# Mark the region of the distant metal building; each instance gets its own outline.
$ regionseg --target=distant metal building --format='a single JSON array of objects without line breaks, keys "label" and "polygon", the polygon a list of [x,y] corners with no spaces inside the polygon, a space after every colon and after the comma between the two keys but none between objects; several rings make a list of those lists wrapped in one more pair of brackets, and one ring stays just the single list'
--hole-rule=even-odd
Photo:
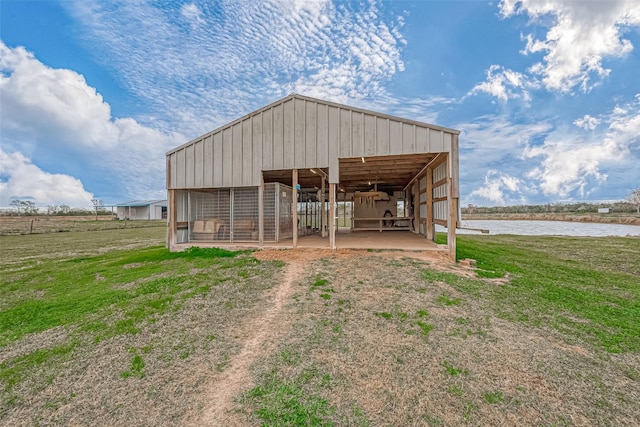
[{"label": "distant metal building", "polygon": [[[172,249],[195,242],[264,244],[285,242],[294,247],[298,245],[298,238],[313,233],[326,238],[326,246],[335,249],[342,231],[376,230],[417,233],[424,236],[431,245],[447,250],[455,257],[455,230],[458,223],[459,186],[458,151],[459,131],[299,95],[292,94],[170,151],[166,155],[169,214],[168,246]],[[436,223],[447,228],[448,242],[446,247],[434,245]]]},{"label": "distant metal building", "polygon": [[121,220],[127,219],[132,220],[158,220],[167,218],[167,200],[135,200],[115,205],[116,209],[117,218]]}]

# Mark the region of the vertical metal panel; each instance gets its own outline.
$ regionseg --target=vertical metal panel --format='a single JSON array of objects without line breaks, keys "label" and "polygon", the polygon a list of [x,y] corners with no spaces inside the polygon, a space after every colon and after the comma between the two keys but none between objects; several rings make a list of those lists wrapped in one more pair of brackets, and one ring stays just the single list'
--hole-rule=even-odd
[{"label": "vertical metal panel", "polygon": [[328,167],[329,136],[329,108],[327,105],[317,104],[317,154],[316,163],[318,167]]},{"label": "vertical metal panel", "polygon": [[222,179],[222,187],[232,187],[233,177],[232,175],[233,169],[232,161],[233,157],[233,147],[232,128],[227,128],[222,131],[223,148]]},{"label": "vertical metal panel", "polygon": [[442,131],[430,129],[429,134],[430,150],[433,152],[442,152],[444,147],[443,146],[443,133]]},{"label": "vertical metal panel", "polygon": [[418,153],[422,153],[433,152],[429,146],[429,136],[428,129],[421,127],[416,127],[416,131],[415,152]]},{"label": "vertical metal panel", "polygon": [[182,172],[181,171],[178,167],[176,163],[177,157],[177,153],[172,153],[170,156],[170,169],[171,177],[170,188],[174,189],[178,187],[177,180],[178,173]]},{"label": "vertical metal panel", "polygon": [[313,102],[306,102],[306,117],[305,128],[306,132],[305,139],[305,157],[304,168],[310,168],[317,167],[317,114],[317,103]]},{"label": "vertical metal panel", "polygon": [[204,139],[203,144],[204,151],[203,158],[203,175],[204,173],[203,182],[203,186],[206,188],[211,188],[213,185],[213,147],[212,145],[213,139],[210,134],[208,137]]},{"label": "vertical metal panel", "polygon": [[338,162],[338,158],[340,143],[340,109],[336,107],[330,106],[329,109],[329,134],[328,155],[329,177],[330,182],[338,182],[339,178]]},{"label": "vertical metal panel", "polygon": [[204,168],[204,153],[203,140],[199,140],[194,145],[194,183],[193,188],[203,188]]},{"label": "vertical metal panel", "polygon": [[176,152],[176,188],[185,188],[185,149],[181,149]]},{"label": "vertical metal panel", "polygon": [[382,155],[388,155],[390,150],[389,143],[389,120],[384,118],[379,118],[379,116],[376,120],[376,148],[375,152],[369,154]]},{"label": "vertical metal panel", "polygon": [[376,128],[375,117],[371,115],[366,114],[364,117],[364,131],[365,129],[364,138],[364,153],[361,154],[365,156],[375,153],[376,145]]},{"label": "vertical metal panel", "polygon": [[223,154],[223,132],[218,132],[213,135],[213,187],[223,187],[223,163],[224,159]]},{"label": "vertical metal panel", "polygon": [[441,151],[451,152],[452,140],[452,134],[451,134],[447,132],[443,132],[443,150]]},{"label": "vertical metal panel", "polygon": [[241,174],[242,178],[241,185],[246,186],[252,185],[253,163],[253,150],[252,143],[253,145],[252,132],[252,121],[250,118],[242,122],[242,170]]},{"label": "vertical metal panel", "polygon": [[242,139],[242,123],[237,123],[232,126],[232,186],[236,186],[242,183],[243,150]]},{"label": "vertical metal panel", "polygon": [[294,136],[293,143],[295,150],[293,168],[304,168],[305,160],[305,123],[306,117],[305,110],[307,101],[295,99],[294,102],[294,119],[292,123]]},{"label": "vertical metal panel", "polygon": [[354,157],[363,156],[365,152],[364,147],[364,115],[359,112],[352,112],[351,119],[352,117],[352,141],[351,148],[350,157]]},{"label": "vertical metal panel", "polygon": [[258,182],[260,186],[262,184],[263,156],[263,138],[262,127],[263,125],[262,112],[251,119],[253,128],[252,129],[252,147],[253,153],[252,178],[252,182]]},{"label": "vertical metal panel", "polygon": [[388,152],[393,155],[403,153],[403,132],[402,125],[399,121],[391,120],[389,122],[389,136],[390,138],[389,143],[390,147]]},{"label": "vertical metal panel", "polygon": [[284,135],[284,154],[283,169],[293,169],[295,162],[295,138],[294,134],[295,124],[294,103],[293,99],[288,101],[283,104],[284,114],[284,121],[283,125]]},{"label": "vertical metal panel", "polygon": [[273,169],[273,160],[274,156],[273,151],[273,108],[265,111],[262,115],[262,132],[263,136],[262,143],[262,170],[268,170]]},{"label": "vertical metal panel", "polygon": [[194,145],[189,146],[185,147],[184,152],[185,150],[185,186],[188,188],[194,188]]},{"label": "vertical metal panel", "polygon": [[452,143],[450,160],[451,162],[451,173],[453,181],[452,184],[452,197],[456,198],[460,198],[459,187],[460,183],[459,178],[459,150],[458,146],[459,142],[458,139],[458,135],[452,135]]},{"label": "vertical metal panel", "polygon": [[273,169],[278,170],[284,168],[284,108],[281,103],[273,108]]},{"label": "vertical metal panel", "polygon": [[340,142],[339,157],[351,157],[351,139],[352,135],[351,120],[351,111],[346,109],[340,109]]},{"label": "vertical metal panel", "polygon": [[411,154],[416,152],[415,149],[416,125],[402,124],[402,152],[405,154]]}]

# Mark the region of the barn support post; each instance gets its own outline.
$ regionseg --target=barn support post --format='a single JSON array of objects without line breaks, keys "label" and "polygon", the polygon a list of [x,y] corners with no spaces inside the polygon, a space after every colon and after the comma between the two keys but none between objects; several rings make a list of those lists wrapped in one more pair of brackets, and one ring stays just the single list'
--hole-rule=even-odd
[{"label": "barn support post", "polygon": [[176,194],[176,190],[170,189],[168,192],[169,221],[169,226],[167,230],[167,245],[170,250],[176,244],[177,240],[177,215]]},{"label": "barn support post", "polygon": [[329,222],[330,244],[330,248],[335,251],[336,248],[336,235],[335,218],[336,184],[330,182],[329,187]]},{"label": "barn support post", "polygon": [[325,201],[325,179],[324,174],[321,179],[321,194],[320,219],[321,237],[327,237],[326,230],[326,225],[325,208],[326,210]]},{"label": "barn support post", "polygon": [[447,205],[448,209],[447,222],[447,244],[449,256],[452,261],[456,262],[456,237],[457,215],[457,208],[453,194],[453,180],[451,175],[452,171],[450,164],[450,154],[447,155],[445,171],[446,171],[447,187],[446,185],[447,193]]},{"label": "barn support post", "polygon": [[292,207],[292,215],[293,237],[293,245],[294,249],[297,245],[298,231],[298,189],[297,191],[298,183],[298,169],[293,169],[292,174],[292,192],[293,196]]},{"label": "barn support post", "polygon": [[428,167],[426,171],[426,216],[425,233],[426,237],[430,240],[435,241],[435,228],[433,219],[434,215],[433,208],[433,168]]},{"label": "barn support post", "polygon": [[259,231],[259,247],[262,248],[264,241],[264,178],[262,172],[260,172],[260,184],[258,188],[258,225]]}]

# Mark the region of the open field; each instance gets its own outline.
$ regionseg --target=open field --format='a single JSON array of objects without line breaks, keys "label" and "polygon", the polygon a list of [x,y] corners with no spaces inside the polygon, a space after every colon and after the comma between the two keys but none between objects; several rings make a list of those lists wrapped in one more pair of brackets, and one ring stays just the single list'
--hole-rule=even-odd
[{"label": "open field", "polygon": [[173,255],[163,247],[164,227],[143,228],[0,237],[0,425],[419,425],[635,425],[640,415],[640,239],[495,236],[458,236],[459,258],[476,258],[478,270],[447,263],[431,254],[405,251],[336,251],[317,250],[238,252],[199,248]]},{"label": "open field", "polygon": [[0,216],[0,235],[36,234],[81,231],[113,230],[127,228],[158,227],[166,227],[166,220],[161,220],[147,221],[143,220],[129,221],[121,221],[113,220],[111,215],[87,216],[59,216],[37,215],[35,216]]}]

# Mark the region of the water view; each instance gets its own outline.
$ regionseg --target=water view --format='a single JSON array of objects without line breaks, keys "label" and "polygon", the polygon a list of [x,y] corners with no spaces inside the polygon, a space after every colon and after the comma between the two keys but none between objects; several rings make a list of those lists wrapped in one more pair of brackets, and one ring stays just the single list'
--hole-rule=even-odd
[{"label": "water view", "polygon": [[[640,236],[640,226],[636,225],[592,223],[580,222],[558,221],[509,220],[462,220],[460,226],[481,229],[488,229],[491,234],[539,235],[578,236],[589,236],[593,237],[614,236]],[[462,234],[478,234],[480,232],[461,229],[456,232]]]}]

